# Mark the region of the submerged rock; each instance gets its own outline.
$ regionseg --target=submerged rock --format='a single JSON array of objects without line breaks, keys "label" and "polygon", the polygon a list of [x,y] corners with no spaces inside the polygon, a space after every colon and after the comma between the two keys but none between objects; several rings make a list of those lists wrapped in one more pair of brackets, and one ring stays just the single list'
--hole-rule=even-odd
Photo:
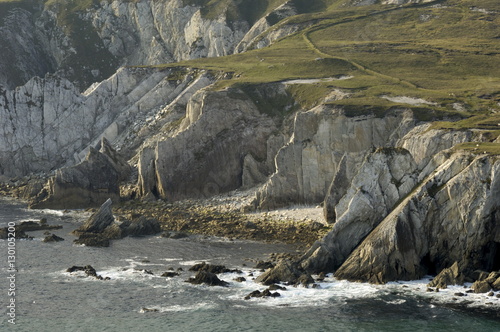
[{"label": "submerged rock", "polygon": [[88,265],[84,266],[73,266],[67,269],[66,272],[71,273],[79,271],[81,271],[85,272],[86,275],[90,277],[93,277],[99,280],[109,280],[110,278],[108,277],[104,278],[100,275],[98,275],[95,269],[91,265]]},{"label": "submerged rock", "polygon": [[216,265],[208,264],[205,262],[200,263],[196,264],[189,269],[189,271],[204,271],[215,274],[224,273],[242,273],[242,271],[237,269],[229,269],[227,268],[223,265]]},{"label": "submerged rock", "polygon": [[[15,225],[14,227],[15,229],[14,235],[16,239],[32,239],[32,237],[27,235],[26,232],[35,231],[60,229],[64,226],[58,225],[51,225],[47,224],[46,219],[43,219],[38,222],[34,221],[25,221]],[[0,239],[8,239],[9,233],[12,233],[9,231],[9,227],[0,228]]]},{"label": "submerged rock", "polygon": [[253,298],[274,297],[272,298],[281,296],[281,294],[277,292],[272,293],[269,289],[267,289],[263,291],[262,292],[258,290],[252,292],[246,296],[245,297],[244,299],[247,300]]},{"label": "submerged rock", "polygon": [[57,242],[64,241],[64,239],[54,234],[52,234],[47,236],[41,241],[46,242]]},{"label": "submerged rock", "polygon": [[162,274],[161,277],[163,277],[172,278],[180,275],[179,273],[175,272],[166,272]]}]

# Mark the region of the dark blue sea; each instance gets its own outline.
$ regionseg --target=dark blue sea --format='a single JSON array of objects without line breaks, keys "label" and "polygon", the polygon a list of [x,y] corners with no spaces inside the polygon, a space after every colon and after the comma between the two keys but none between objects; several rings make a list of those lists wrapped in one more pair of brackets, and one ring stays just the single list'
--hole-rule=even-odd
[{"label": "dark blue sea", "polygon": [[[318,288],[288,287],[275,298],[243,300],[245,296],[254,290],[267,288],[251,280],[261,272],[253,269],[256,260],[266,259],[270,253],[294,251],[290,246],[196,236],[185,239],[171,239],[158,237],[127,238],[113,242],[109,248],[94,248],[74,245],[70,232],[81,224],[89,215],[82,211],[28,210],[22,202],[9,199],[0,199],[0,226],[5,227],[9,223],[46,218],[49,224],[63,225],[63,229],[50,231],[66,240],[58,243],[43,243],[43,231],[29,233],[36,239],[15,241],[15,271],[9,271],[8,258],[8,241],[0,240],[1,273],[0,286],[0,331],[229,331],[451,331],[500,331],[500,297],[477,294],[458,297],[454,293],[466,291],[462,285],[431,293],[426,291],[427,280],[408,282],[397,282],[381,286],[339,281],[330,276]],[[193,274],[187,270],[194,264],[203,261],[243,270],[243,274],[227,273],[218,276],[229,283],[229,287],[214,287],[194,285],[184,282]],[[100,275],[111,280],[99,280],[87,277],[82,273],[67,273],[66,269],[74,265],[92,265]],[[180,276],[172,278],[160,277],[170,268],[183,270]],[[15,295],[9,292],[11,274],[15,274]],[[232,279],[244,276],[247,281],[240,283]],[[15,304],[13,321],[11,302],[13,298]]]}]

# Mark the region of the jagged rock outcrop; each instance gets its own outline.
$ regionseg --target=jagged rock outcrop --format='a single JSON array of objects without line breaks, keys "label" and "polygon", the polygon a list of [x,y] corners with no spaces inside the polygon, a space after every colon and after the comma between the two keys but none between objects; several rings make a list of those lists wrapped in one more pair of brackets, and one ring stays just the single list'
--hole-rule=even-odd
[{"label": "jagged rock outcrop", "polygon": [[114,56],[124,59],[121,65],[135,65],[146,64],[151,65],[204,57],[214,57],[232,54],[235,46],[243,37],[249,28],[249,23],[242,20],[229,23],[225,12],[221,12],[219,16],[211,19],[204,18],[199,6],[185,5],[183,0],[172,0],[168,1],[150,1],[130,2],[116,1],[104,2],[96,8],[92,8],[83,15],[84,21],[91,22],[105,46]]},{"label": "jagged rock outcrop", "polygon": [[110,244],[110,240],[120,239],[127,236],[140,236],[153,235],[161,232],[161,226],[158,220],[140,215],[131,216],[131,218],[118,221],[113,214],[112,207],[112,200],[109,199],[100,206],[100,207],[84,224],[72,232],[79,237],[74,242],[78,244],[82,244],[87,246],[108,247]]},{"label": "jagged rock outcrop", "polygon": [[261,48],[269,45],[274,41],[284,37],[293,33],[300,29],[300,25],[294,24],[277,29],[269,32],[268,29],[280,21],[286,18],[299,14],[292,0],[287,2],[281,5],[256,22],[245,35],[235,48],[235,52],[240,53],[252,49]]},{"label": "jagged rock outcrop", "polygon": [[31,208],[54,208],[58,209],[81,208],[99,206],[109,199],[116,201],[120,201],[120,196],[119,183],[130,176],[131,168],[122,157],[112,148],[107,140],[104,137],[101,142],[101,147],[99,151],[91,148],[85,160],[74,166],[60,169],[56,171],[56,175],[50,179],[46,185],[30,204]]},{"label": "jagged rock outcrop", "polygon": [[375,148],[392,146],[410,130],[416,124],[411,111],[396,110],[382,118],[369,114],[361,116],[349,117],[340,109],[331,106],[323,105],[306,112],[298,112],[295,117],[293,133],[288,143],[280,149],[276,157],[276,171],[259,193],[257,205],[263,209],[287,206],[293,203],[318,203],[323,201],[342,159],[347,163],[346,181],[350,182],[356,171],[355,165],[361,163],[365,156]]},{"label": "jagged rock outcrop", "polygon": [[0,84],[8,89],[12,89],[25,83],[34,76],[43,76],[48,72],[53,72],[55,69],[55,61],[44,47],[40,39],[41,31],[38,33],[33,12],[39,5],[31,4],[20,4],[16,6],[6,3],[2,3],[0,9],[0,45],[2,45],[2,57],[0,61]]},{"label": "jagged rock outcrop", "polygon": [[81,90],[112,75],[119,67],[129,65],[152,65],[204,57],[213,57],[232,54],[236,46],[244,37],[254,22],[243,15],[233,15],[224,6],[209,14],[205,10],[208,5],[188,3],[182,0],[162,0],[123,1],[116,0],[81,4],[79,7],[73,3],[55,1],[43,4],[27,2],[1,4],[4,24],[0,20],[0,40],[3,46],[4,56],[0,62],[0,84],[10,89],[24,84],[33,76],[44,76],[48,73],[56,74],[69,80]]},{"label": "jagged rock outcrop", "polygon": [[322,240],[315,243],[308,251],[302,259],[302,266],[308,270],[316,272],[335,270],[340,266],[359,243],[390,213],[397,203],[409,193],[418,182],[418,175],[416,165],[410,153],[406,149],[386,148],[381,148],[367,156],[354,178],[349,181],[346,172],[345,159],[341,162],[339,170],[334,179],[324,205],[329,222],[334,224],[332,230]]},{"label": "jagged rock outcrop", "polygon": [[252,100],[238,88],[221,91],[201,90],[192,97],[188,103],[186,116],[181,124],[178,134],[166,140],[159,140],[154,148],[143,149],[140,154],[139,167],[139,191],[141,196],[146,196],[152,193],[156,196],[172,200],[193,197],[207,197],[239,188],[242,184],[242,170],[245,156],[251,154],[255,160],[267,160],[267,141],[277,128],[274,118],[260,112]]},{"label": "jagged rock outcrop", "polygon": [[430,271],[440,271],[458,261],[465,274],[478,269],[492,270],[498,268],[500,235],[498,222],[500,215],[500,203],[498,199],[500,192],[500,161],[498,157],[485,155],[475,156],[469,153],[455,153],[451,155],[441,154],[435,158],[442,158],[442,164],[418,184],[410,195],[404,199],[354,251],[336,272],[335,276],[343,279],[381,283],[393,280],[401,280],[418,279]]},{"label": "jagged rock outcrop", "polygon": [[430,287],[436,287],[442,289],[447,288],[448,285],[463,285],[465,278],[464,274],[461,271],[464,269],[459,267],[458,262],[456,262],[448,268],[443,269],[428,285]]},{"label": "jagged rock outcrop", "polygon": [[102,204],[98,211],[91,216],[82,226],[75,231],[75,233],[101,233],[109,226],[113,223],[115,219],[112,212],[112,201],[113,200],[109,199]]}]

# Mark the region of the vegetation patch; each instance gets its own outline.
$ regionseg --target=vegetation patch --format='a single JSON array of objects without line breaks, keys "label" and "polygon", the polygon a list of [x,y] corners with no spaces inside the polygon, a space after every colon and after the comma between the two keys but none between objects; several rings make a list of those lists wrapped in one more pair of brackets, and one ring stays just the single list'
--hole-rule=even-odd
[{"label": "vegetation patch", "polygon": [[482,143],[470,142],[468,143],[464,143],[456,145],[454,148],[455,151],[468,151],[477,154],[500,155],[500,143],[480,142]]}]

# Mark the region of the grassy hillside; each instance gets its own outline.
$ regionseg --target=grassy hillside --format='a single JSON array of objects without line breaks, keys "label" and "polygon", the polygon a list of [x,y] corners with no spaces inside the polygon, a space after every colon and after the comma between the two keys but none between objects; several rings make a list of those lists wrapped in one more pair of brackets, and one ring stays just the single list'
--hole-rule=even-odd
[{"label": "grassy hillside", "polygon": [[[341,89],[352,94],[351,98],[332,102],[358,113],[376,111],[380,113],[396,106],[418,106],[422,119],[469,118],[467,127],[491,129],[495,134],[500,118],[500,2],[496,1],[440,0],[425,4],[353,6],[345,5],[347,1],[296,1],[304,14],[284,20],[270,29],[277,29],[286,25],[307,23],[309,27],[266,48],[221,58],[203,59],[185,62],[178,65],[233,72],[233,79],[220,83],[219,88],[234,85],[262,83],[302,78],[323,78],[350,75],[351,79],[296,85],[290,88],[307,105],[311,105],[335,89]],[[443,128],[464,128],[462,122],[440,123]],[[417,104],[417,100],[424,100],[424,104]],[[413,98],[404,100],[401,96]]]}]

